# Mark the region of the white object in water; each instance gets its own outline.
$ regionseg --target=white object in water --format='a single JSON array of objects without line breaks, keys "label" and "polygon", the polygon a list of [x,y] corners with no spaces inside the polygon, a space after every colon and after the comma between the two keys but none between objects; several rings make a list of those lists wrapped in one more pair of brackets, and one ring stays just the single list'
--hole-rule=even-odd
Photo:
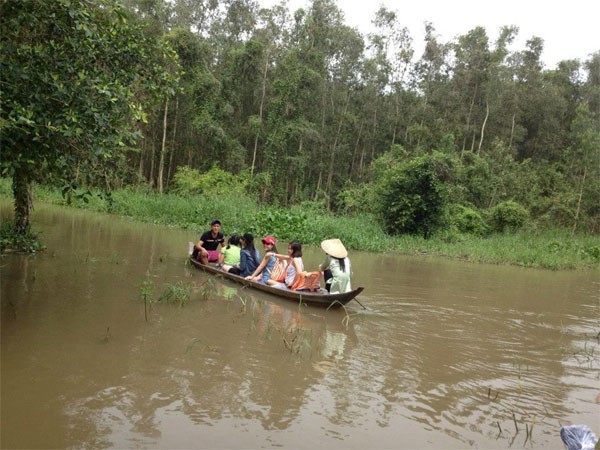
[{"label": "white object in water", "polygon": [[567,450],[594,450],[598,440],[593,432],[585,425],[572,425],[570,426],[565,426],[561,427],[560,432],[561,438],[563,441]]}]

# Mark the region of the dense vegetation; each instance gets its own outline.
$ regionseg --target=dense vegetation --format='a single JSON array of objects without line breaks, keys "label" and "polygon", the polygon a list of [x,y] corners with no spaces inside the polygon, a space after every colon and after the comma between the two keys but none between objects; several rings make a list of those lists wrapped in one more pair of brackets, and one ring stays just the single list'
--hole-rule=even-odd
[{"label": "dense vegetation", "polygon": [[548,70],[542,63],[544,44],[540,37],[530,37],[524,49],[511,49],[518,30],[507,25],[493,41],[481,26],[445,43],[437,38],[433,24],[426,24],[425,53],[415,56],[410,35],[395,12],[381,7],[373,19],[377,32],[366,36],[345,25],[340,9],[333,0],[312,0],[307,8],[291,12],[281,5],[261,10],[253,0],[126,0],[123,8],[114,0],[55,0],[7,1],[0,6],[2,63],[1,156],[2,175],[13,178],[17,231],[27,231],[33,181],[59,186],[67,198],[84,194],[86,189],[100,189],[109,200],[114,189],[131,188],[210,199],[216,186],[231,199],[249,199],[234,223],[245,224],[257,214],[311,214],[351,221],[362,214],[398,242],[404,236],[449,242],[516,233],[520,229],[537,230],[562,228],[597,235],[600,207],[600,50],[584,61],[567,60]]},{"label": "dense vegetation", "polygon": [[[306,244],[318,245],[324,238],[340,237],[349,249],[377,252],[390,252],[421,256],[441,256],[473,262],[515,265],[556,270],[600,267],[600,239],[596,236],[564,229],[535,229],[530,225],[518,231],[480,235],[462,233],[453,226],[428,238],[417,235],[390,236],[385,231],[381,221],[373,214],[349,215],[336,215],[326,210],[321,203],[308,201],[293,207],[279,208],[257,203],[254,197],[244,193],[239,187],[229,184],[231,191],[224,195],[219,188],[192,194],[159,193],[147,187],[117,189],[108,196],[102,191],[87,191],[78,196],[66,195],[59,189],[38,185],[34,193],[37,200],[58,205],[65,205],[127,217],[144,222],[171,226],[190,230],[189,239],[193,240],[209,227],[209,222],[216,217],[222,220],[225,234],[250,232],[258,236],[273,234],[282,242],[297,240]],[[0,251],[14,247],[14,236],[6,229],[0,229]],[[11,189],[9,181],[0,177],[0,197],[9,197]],[[32,245],[25,239],[19,243]],[[206,183],[207,174],[201,177]],[[40,247],[31,247],[33,252]]]}]

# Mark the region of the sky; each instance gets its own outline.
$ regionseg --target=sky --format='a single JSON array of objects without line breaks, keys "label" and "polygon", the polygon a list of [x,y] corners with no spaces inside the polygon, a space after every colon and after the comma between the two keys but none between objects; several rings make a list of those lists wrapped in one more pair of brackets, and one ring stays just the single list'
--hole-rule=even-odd
[{"label": "sky", "polygon": [[[493,2],[485,0],[336,0],[338,7],[344,11],[346,24],[357,28],[363,35],[374,30],[371,22],[377,9],[383,4],[389,9],[397,12],[400,24],[408,29],[412,38],[416,57],[420,57],[423,49],[424,25],[426,21],[432,23],[441,41],[446,42],[479,26],[485,27],[489,38],[492,43],[497,39],[501,26],[514,25],[520,29],[511,50],[524,50],[526,41],[534,36],[544,39],[544,50],[541,57],[546,69],[554,69],[559,61],[571,59],[589,60],[589,55],[600,50],[600,3],[596,0],[573,0],[558,2],[551,2],[547,0],[497,0]],[[291,11],[310,5],[308,0],[288,0],[288,5]],[[278,0],[257,0],[261,6],[269,7],[280,2]]]}]

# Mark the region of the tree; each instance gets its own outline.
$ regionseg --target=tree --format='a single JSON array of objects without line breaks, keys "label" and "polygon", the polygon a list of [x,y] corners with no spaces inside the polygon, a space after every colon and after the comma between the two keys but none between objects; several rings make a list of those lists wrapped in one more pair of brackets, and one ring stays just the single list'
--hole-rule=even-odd
[{"label": "tree", "polygon": [[379,182],[379,190],[381,214],[385,229],[392,234],[400,234],[404,233],[418,234],[428,238],[442,224],[445,208],[447,204],[447,187],[444,182],[448,175],[450,169],[442,156],[435,153],[431,155],[427,155],[415,158],[407,162],[392,165],[389,169],[385,170]]},{"label": "tree", "polygon": [[0,38],[2,84],[1,103],[1,153],[0,164],[3,175],[12,177],[15,208],[15,229],[20,235],[29,231],[33,183],[54,176],[64,180],[72,179],[75,168],[82,162],[97,161],[103,164],[119,156],[126,145],[138,137],[132,122],[144,119],[143,103],[152,98],[160,98],[162,92],[176,81],[176,75],[163,69],[173,57],[168,48],[145,36],[141,27],[132,21],[117,0],[32,0],[28,1],[8,0],[1,4],[0,11],[2,34]]}]

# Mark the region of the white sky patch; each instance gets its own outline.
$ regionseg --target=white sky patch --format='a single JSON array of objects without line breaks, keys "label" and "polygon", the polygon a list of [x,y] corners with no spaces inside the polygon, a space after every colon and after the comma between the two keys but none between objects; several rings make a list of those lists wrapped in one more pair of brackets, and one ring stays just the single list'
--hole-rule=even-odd
[{"label": "white sky patch", "polygon": [[[416,58],[420,58],[423,48],[424,22],[432,22],[441,42],[447,42],[479,26],[484,27],[492,44],[497,38],[501,27],[513,25],[520,29],[511,50],[524,50],[526,41],[535,36],[544,40],[542,59],[547,69],[553,69],[559,61],[570,59],[587,60],[592,53],[600,51],[600,2],[591,0],[571,0],[567,2],[553,2],[537,0],[505,0],[492,2],[484,0],[419,0],[415,1],[403,0],[337,0],[337,6],[344,11],[346,24],[356,28],[364,35],[374,30],[371,22],[377,9],[383,4],[389,9],[397,12],[401,26],[408,28],[412,38]],[[288,6],[291,11],[310,5],[309,0],[288,0]],[[278,0],[257,0],[261,6],[270,7],[278,3]]]}]

